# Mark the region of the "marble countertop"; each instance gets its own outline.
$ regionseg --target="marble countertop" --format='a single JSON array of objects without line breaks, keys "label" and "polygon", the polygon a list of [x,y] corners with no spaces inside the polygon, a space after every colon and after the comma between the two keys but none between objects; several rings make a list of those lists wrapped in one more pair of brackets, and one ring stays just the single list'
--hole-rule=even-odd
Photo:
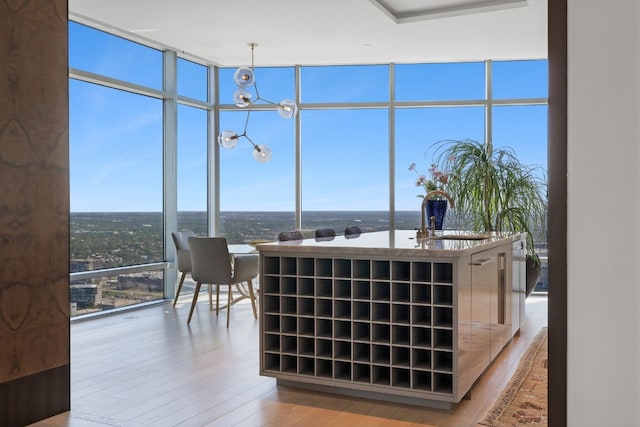
[{"label": "marble countertop", "polygon": [[438,231],[436,238],[416,239],[416,230],[398,230],[363,233],[356,237],[336,236],[332,238],[309,238],[305,240],[277,242],[258,244],[256,247],[261,254],[293,253],[298,255],[307,253],[311,255],[318,254],[323,254],[355,256],[406,256],[410,257],[425,256],[440,258],[453,258],[478,252],[520,239],[520,234],[506,233],[481,234],[482,239],[467,240],[463,239],[444,239],[440,236],[479,235],[474,233],[452,230]]}]

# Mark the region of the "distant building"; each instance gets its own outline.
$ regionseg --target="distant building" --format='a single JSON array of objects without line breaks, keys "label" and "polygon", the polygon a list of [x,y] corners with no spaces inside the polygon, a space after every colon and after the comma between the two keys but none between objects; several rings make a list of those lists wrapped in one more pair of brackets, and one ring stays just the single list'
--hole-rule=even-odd
[{"label": "distant building", "polygon": [[144,273],[135,274],[119,275],[117,278],[116,290],[138,289],[143,291],[164,293],[164,280],[162,274]]},{"label": "distant building", "polygon": [[75,272],[89,271],[103,268],[103,261],[100,259],[71,259],[70,262],[70,270],[72,273]]},{"label": "distant building", "polygon": [[101,285],[96,284],[80,283],[74,283],[72,282],[70,286],[70,299],[77,304],[77,309],[84,309],[94,307],[101,303],[102,296]]}]

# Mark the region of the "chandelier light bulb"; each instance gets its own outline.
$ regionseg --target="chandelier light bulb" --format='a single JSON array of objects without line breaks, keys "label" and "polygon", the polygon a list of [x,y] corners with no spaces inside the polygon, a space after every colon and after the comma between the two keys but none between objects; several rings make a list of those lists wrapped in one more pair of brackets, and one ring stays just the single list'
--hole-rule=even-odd
[{"label": "chandelier light bulb", "polygon": [[233,77],[235,84],[239,87],[243,88],[248,87],[253,85],[255,81],[254,73],[252,69],[247,67],[241,67],[236,70]]},{"label": "chandelier light bulb", "polygon": [[289,99],[283,99],[278,105],[277,110],[281,117],[288,119],[296,115],[298,109],[296,103]]},{"label": "chandelier light bulb", "polygon": [[218,136],[218,142],[222,147],[227,148],[231,148],[235,147],[238,141],[239,137],[235,131],[225,130]]},{"label": "chandelier light bulb", "polygon": [[253,96],[252,93],[243,88],[240,88],[234,92],[233,97],[234,102],[236,106],[241,108],[249,106],[251,104],[251,100]]},{"label": "chandelier light bulb", "polygon": [[266,163],[270,161],[272,157],[272,151],[268,146],[263,144],[259,144],[254,147],[252,155],[253,155],[254,159],[260,163]]}]

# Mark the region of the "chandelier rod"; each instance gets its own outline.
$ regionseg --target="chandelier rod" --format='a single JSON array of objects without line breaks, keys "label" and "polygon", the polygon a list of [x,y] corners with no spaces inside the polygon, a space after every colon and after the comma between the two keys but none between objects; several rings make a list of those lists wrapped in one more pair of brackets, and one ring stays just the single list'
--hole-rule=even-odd
[{"label": "chandelier rod", "polygon": [[258,44],[254,42],[247,43],[249,44],[247,45],[250,46],[251,50],[251,69],[254,69],[254,49]]}]

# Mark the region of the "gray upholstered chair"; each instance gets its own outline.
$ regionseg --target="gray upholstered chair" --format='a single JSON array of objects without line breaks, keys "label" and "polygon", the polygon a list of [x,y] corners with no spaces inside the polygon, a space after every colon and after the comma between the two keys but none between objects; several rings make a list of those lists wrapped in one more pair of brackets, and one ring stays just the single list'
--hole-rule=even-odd
[{"label": "gray upholstered chair", "polygon": [[[234,302],[232,292],[232,287],[239,283],[247,282],[249,295],[252,306],[254,316],[257,320],[256,300],[252,280],[258,276],[259,270],[259,260],[258,255],[251,255],[235,256],[232,263],[226,238],[222,237],[190,237],[189,242],[191,254],[192,271],[191,275],[196,284],[194,295],[187,323],[190,323],[197,301],[198,295],[202,284],[216,285],[216,316],[220,311],[219,298],[220,286],[228,285],[227,320],[227,327],[229,326],[230,312],[231,306]],[[211,293],[210,295],[210,307],[211,305]]]},{"label": "gray upholstered chair", "polygon": [[191,257],[188,238],[194,236],[194,232],[190,231],[183,231],[179,232],[172,232],[172,236],[176,250],[177,269],[181,274],[175,297],[172,305],[175,307],[185,279],[186,275],[191,273]]},{"label": "gray upholstered chair", "polygon": [[278,235],[278,240],[281,241],[285,241],[302,240],[304,239],[303,235],[300,231],[296,230],[297,231],[290,231],[280,232]]}]

